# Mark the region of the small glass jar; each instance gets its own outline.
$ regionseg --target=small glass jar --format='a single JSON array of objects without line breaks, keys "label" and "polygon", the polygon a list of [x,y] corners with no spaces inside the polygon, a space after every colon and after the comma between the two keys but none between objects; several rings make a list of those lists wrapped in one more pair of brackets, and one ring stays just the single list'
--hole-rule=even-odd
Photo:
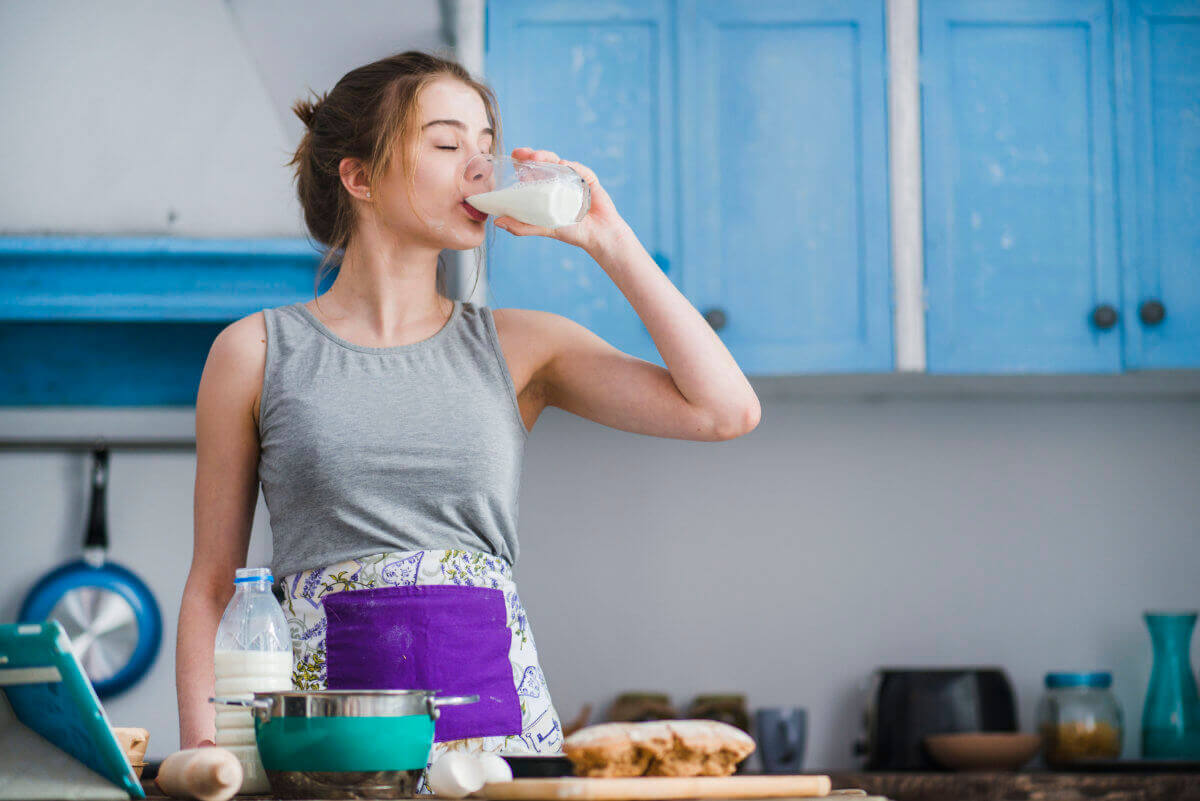
[{"label": "small glass jar", "polygon": [[1048,673],[1045,678],[1046,690],[1039,704],[1037,716],[1039,731],[1042,735],[1045,760],[1048,766],[1062,765],[1090,759],[1117,759],[1121,754],[1123,734],[1122,711],[1111,690],[1112,674],[1107,672],[1075,673]]}]

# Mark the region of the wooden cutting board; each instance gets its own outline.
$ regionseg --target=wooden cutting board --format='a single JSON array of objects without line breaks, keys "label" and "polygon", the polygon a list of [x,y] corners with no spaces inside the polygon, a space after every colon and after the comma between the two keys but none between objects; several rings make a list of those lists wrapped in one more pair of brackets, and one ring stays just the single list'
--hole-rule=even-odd
[{"label": "wooden cutting board", "polygon": [[829,776],[807,775],[773,775],[769,776],[591,778],[578,777],[518,779],[507,782],[487,783],[475,796],[494,801],[658,801],[664,799],[754,799],[798,797],[822,797],[830,794],[831,782]]}]

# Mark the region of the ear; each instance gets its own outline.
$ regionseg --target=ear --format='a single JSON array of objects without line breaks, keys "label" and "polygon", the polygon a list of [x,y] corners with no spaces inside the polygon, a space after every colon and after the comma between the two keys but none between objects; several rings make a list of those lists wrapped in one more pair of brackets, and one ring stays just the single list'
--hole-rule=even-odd
[{"label": "ear", "polygon": [[370,189],[365,168],[359,159],[346,157],[339,164],[339,171],[342,184],[352,196],[364,201],[368,199],[367,194]]}]

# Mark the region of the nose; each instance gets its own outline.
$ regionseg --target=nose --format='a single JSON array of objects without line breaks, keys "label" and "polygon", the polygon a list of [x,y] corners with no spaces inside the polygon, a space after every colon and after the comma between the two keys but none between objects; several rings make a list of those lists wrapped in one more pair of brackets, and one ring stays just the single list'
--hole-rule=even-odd
[{"label": "nose", "polygon": [[488,157],[489,153],[482,151],[470,159],[467,164],[464,177],[467,185],[473,187],[481,184],[492,176],[495,167]]}]

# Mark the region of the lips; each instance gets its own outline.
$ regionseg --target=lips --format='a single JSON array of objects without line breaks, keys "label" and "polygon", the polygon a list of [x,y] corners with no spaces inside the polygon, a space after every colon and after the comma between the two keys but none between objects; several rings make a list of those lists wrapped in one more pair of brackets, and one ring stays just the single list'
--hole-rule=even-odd
[{"label": "lips", "polygon": [[473,220],[478,221],[484,221],[488,218],[487,214],[476,209],[464,200],[460,204],[462,207]]}]

